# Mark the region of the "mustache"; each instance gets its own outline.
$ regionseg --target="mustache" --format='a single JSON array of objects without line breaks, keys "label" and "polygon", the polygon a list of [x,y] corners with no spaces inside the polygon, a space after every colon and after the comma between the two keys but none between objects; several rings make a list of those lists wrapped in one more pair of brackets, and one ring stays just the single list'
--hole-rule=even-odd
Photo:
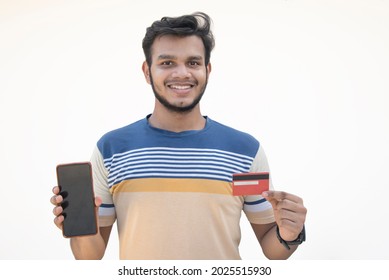
[{"label": "mustache", "polygon": [[165,85],[176,84],[189,84],[194,86],[198,85],[198,81],[194,79],[183,79],[185,80],[179,79],[169,79],[164,82]]}]

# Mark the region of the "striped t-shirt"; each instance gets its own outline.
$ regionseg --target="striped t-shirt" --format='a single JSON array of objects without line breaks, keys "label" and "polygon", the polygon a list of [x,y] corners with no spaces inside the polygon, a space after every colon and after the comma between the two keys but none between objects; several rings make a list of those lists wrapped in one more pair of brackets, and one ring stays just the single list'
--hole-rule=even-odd
[{"label": "striped t-shirt", "polygon": [[98,142],[92,158],[95,194],[102,198],[103,203],[99,210],[100,227],[113,225],[117,220],[121,259],[240,259],[239,249],[240,237],[240,219],[242,209],[251,223],[262,224],[274,222],[273,212],[270,203],[260,196],[232,196],[232,173],[269,171],[267,160],[262,148],[257,140],[251,136],[206,118],[206,125],[204,129],[176,133],[155,128],[149,125],[147,117],[128,126],[107,133]]}]

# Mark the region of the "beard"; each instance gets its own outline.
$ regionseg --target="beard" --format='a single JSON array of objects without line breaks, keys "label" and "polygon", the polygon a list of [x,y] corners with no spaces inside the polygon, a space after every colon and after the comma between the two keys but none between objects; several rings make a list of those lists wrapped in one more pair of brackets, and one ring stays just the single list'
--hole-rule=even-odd
[{"label": "beard", "polygon": [[150,81],[153,92],[156,99],[167,109],[172,112],[179,113],[188,113],[192,111],[199,103],[206,89],[206,88],[208,81],[208,77],[207,77],[204,85],[201,89],[199,95],[189,104],[185,106],[178,106],[171,103],[165,98],[159,94],[155,88],[153,80],[151,73],[150,74]]}]

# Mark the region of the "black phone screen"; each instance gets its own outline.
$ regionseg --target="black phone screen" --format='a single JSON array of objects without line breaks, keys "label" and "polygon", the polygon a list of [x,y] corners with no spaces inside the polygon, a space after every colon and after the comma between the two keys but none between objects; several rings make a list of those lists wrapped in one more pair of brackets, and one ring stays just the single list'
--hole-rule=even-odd
[{"label": "black phone screen", "polygon": [[64,220],[63,225],[63,235],[66,237],[97,234],[97,224],[95,208],[91,164],[87,162],[79,163],[61,164],[57,166],[57,178],[63,200],[62,204]]}]

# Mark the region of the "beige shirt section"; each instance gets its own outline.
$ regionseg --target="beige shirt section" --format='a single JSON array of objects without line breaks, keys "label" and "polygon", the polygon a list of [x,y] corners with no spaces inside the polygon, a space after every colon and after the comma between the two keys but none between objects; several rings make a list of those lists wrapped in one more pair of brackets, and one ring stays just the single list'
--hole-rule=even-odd
[{"label": "beige shirt section", "polygon": [[[267,201],[256,204],[256,202],[264,199],[260,196],[253,196],[245,197],[232,195],[232,187],[230,182],[214,180],[184,178],[180,179],[168,178],[150,178],[125,180],[109,189],[107,185],[107,172],[104,166],[100,152],[96,149],[91,161],[94,169],[95,194],[102,197],[104,204],[108,207],[99,207],[100,226],[108,226],[117,221],[120,243],[120,259],[240,259],[239,250],[239,245],[241,237],[240,228],[240,220],[243,209],[251,223],[269,223],[274,221],[273,212]],[[265,165],[253,164],[253,171],[268,171],[267,160]],[[259,151],[256,160],[263,160],[264,153]],[[246,206],[245,201],[251,202]]]},{"label": "beige shirt section", "polygon": [[[121,247],[120,252],[120,259],[240,259],[238,248],[240,236],[239,222],[242,210],[242,197],[234,197],[228,193],[230,186],[226,183],[213,187],[214,192],[192,191],[191,184],[210,184],[209,180],[200,180],[200,182],[192,182],[188,184],[186,179],[137,179],[123,182],[113,190],[113,194],[117,217]],[[153,185],[158,185],[163,189],[158,192],[153,191]],[[137,191],[138,186],[144,191]]]}]

